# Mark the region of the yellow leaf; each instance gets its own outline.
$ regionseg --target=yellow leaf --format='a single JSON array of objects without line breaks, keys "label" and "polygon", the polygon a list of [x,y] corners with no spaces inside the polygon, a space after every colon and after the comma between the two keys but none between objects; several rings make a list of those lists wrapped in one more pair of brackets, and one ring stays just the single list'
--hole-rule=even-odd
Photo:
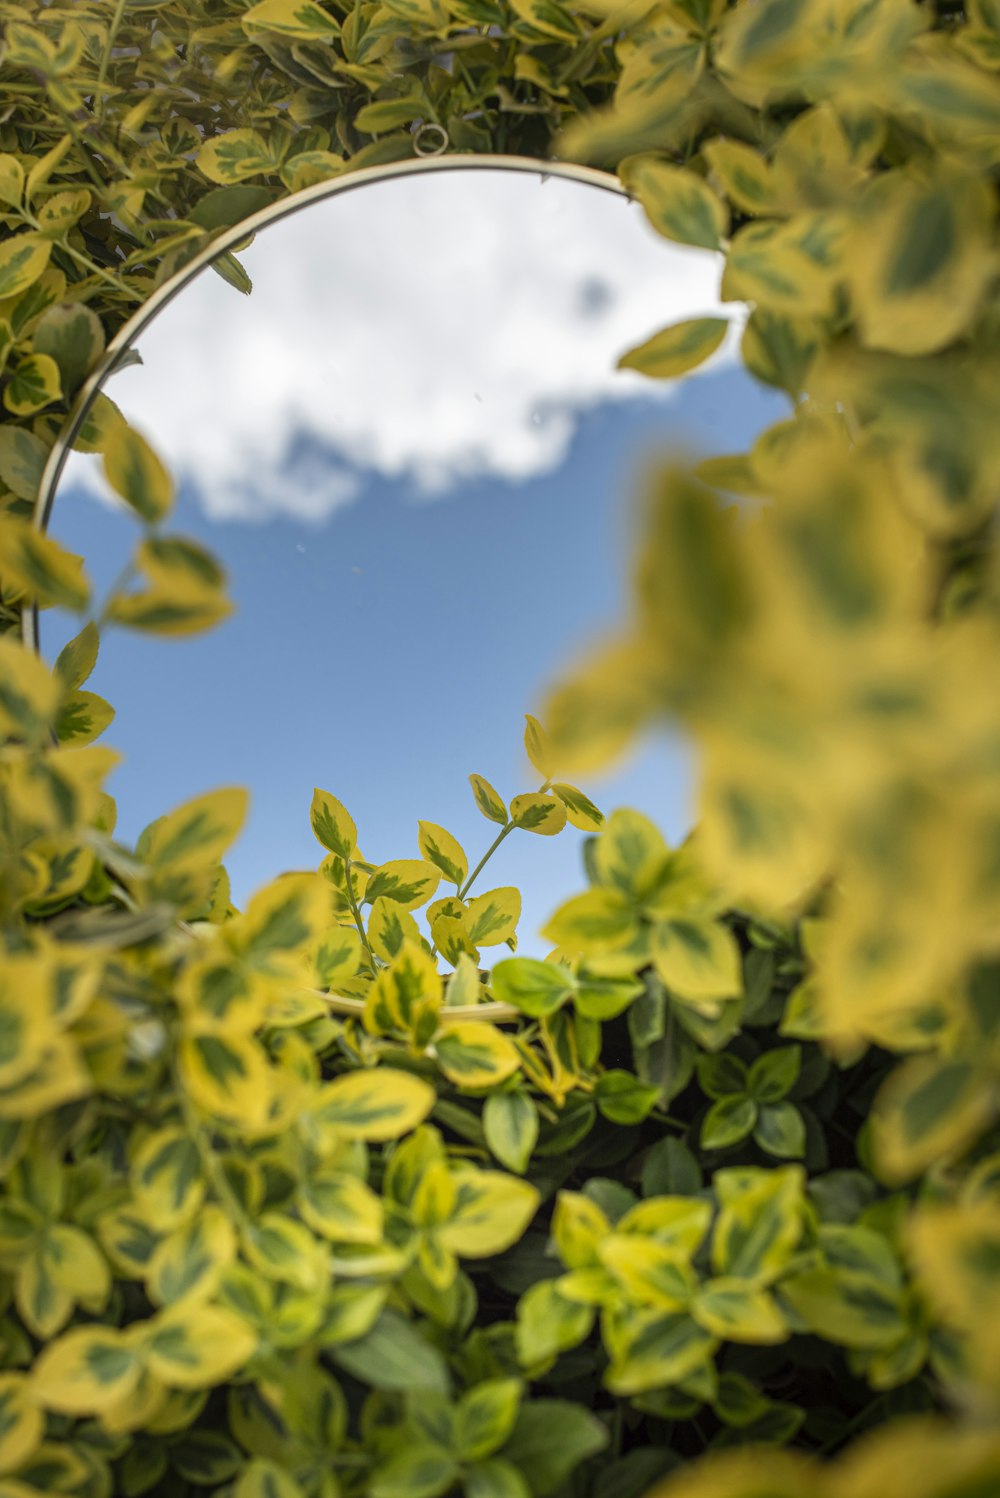
[{"label": "yellow leaf", "polygon": [[506,806],[499,794],[491,784],[481,776],[473,774],[468,777],[477,806],[486,818],[502,826],[506,824],[508,817]]},{"label": "yellow leaf", "polygon": [[908,1181],[937,1163],[942,1165],[964,1152],[985,1131],[997,1111],[988,1069],[965,1060],[933,1056],[912,1057],[896,1067],[877,1094],[872,1110],[872,1147],[877,1175],[892,1185]]},{"label": "yellow leaf", "polygon": [[296,38],[313,38],[328,39],[339,34],[340,26],[332,16],[311,0],[260,0],[242,15],[241,24],[248,35],[254,36],[261,31]]},{"label": "yellow leaf", "polygon": [[442,1001],[442,982],[434,960],[426,950],[416,942],[404,938],[390,966],[379,972],[368,999],[369,1013],[374,1016],[384,1010],[394,1026],[403,1029],[412,1029],[425,1014],[436,1012]]},{"label": "yellow leaf", "polygon": [[833,309],[837,278],[835,270],[804,249],[801,225],[795,222],[784,224],[768,222],[747,224],[737,231],[731,242],[722,279],[721,295],[724,300],[750,301],[773,313],[784,313],[794,316],[824,316]]},{"label": "yellow leaf", "polygon": [[582,831],[599,831],[603,825],[605,820],[603,813],[599,809],[584,793],[574,786],[558,782],[552,784],[551,790],[566,806],[567,819],[572,826]]},{"label": "yellow leaf", "polygon": [[592,888],[563,903],[541,930],[544,938],[571,953],[586,956],[599,956],[627,946],[639,932],[638,921],[630,902],[622,892],[608,888]]},{"label": "yellow leaf", "polygon": [[778,211],[780,199],[776,190],[770,165],[760,153],[742,142],[729,139],[712,139],[703,144],[702,154],[709,165],[711,172],[732,204],[743,213],[758,216],[766,216]]},{"label": "yellow leaf", "polygon": [[381,896],[372,905],[367,925],[368,940],[373,952],[385,961],[392,962],[399,954],[405,941],[418,949],[421,945],[420,932],[414,917],[397,902]]},{"label": "yellow leaf", "polygon": [[130,1180],[136,1203],[150,1227],[162,1232],[169,1232],[191,1220],[198,1211],[204,1198],[205,1184],[202,1176],[200,1159],[195,1141],[180,1126],[172,1125],[155,1131],[143,1140],[133,1159]]},{"label": "yellow leaf", "polygon": [[196,162],[199,169],[209,180],[222,185],[237,183],[250,177],[275,170],[277,165],[264,137],[252,129],[235,129],[223,133],[205,142],[198,152]]},{"label": "yellow leaf", "polygon": [[44,354],[34,353],[20,360],[3,392],[3,405],[15,416],[30,416],[59,399],[62,394],[59,368],[53,359]]}]

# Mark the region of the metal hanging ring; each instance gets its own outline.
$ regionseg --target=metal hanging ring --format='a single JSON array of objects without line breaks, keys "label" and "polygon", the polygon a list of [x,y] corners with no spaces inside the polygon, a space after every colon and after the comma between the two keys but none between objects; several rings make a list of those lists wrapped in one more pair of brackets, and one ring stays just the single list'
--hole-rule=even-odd
[{"label": "metal hanging ring", "polygon": [[414,150],[416,155],[423,157],[432,157],[441,155],[447,150],[450,142],[447,130],[439,124],[427,121],[420,124],[414,134]]}]

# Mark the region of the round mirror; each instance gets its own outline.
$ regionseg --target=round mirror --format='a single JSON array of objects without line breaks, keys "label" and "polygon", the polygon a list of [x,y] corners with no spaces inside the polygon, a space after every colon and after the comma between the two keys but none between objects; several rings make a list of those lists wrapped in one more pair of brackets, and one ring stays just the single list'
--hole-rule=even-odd
[{"label": "round mirror", "polygon": [[[307,816],[313,785],[327,789],[352,810],[369,861],[417,856],[416,817],[445,825],[476,859],[490,839],[465,777],[482,774],[507,798],[539,786],[522,748],[523,721],[559,670],[614,622],[626,601],[632,501],[647,450],[739,451],[786,406],[740,371],[733,358],[739,319],[706,372],[685,381],[654,381],[615,366],[621,356],[671,320],[718,312],[718,257],[660,239],[613,179],[591,171],[453,159],[374,171],[308,193],[306,205],[263,226],[225,278],[204,268],[136,320],[123,338],[142,359],[110,376],[105,391],[168,464],[180,487],[167,528],[204,542],[228,569],[235,613],[211,633],[179,641],[109,629],[91,682],[118,710],[109,738],[125,755],[109,786],[119,802],[119,835],[130,841],[151,817],[217,784],[247,784],[252,796],[249,825],[228,860],[236,902],[284,868],[314,866],[319,858]],[[98,597],[121,571],[136,540],[135,518],[111,497],[97,458],[72,453],[59,479],[49,530],[87,560]],[[539,951],[534,928],[580,881],[578,831],[521,846],[510,838],[490,869],[490,882],[523,888],[522,951]],[[638,804],[678,839],[690,823],[688,763],[681,743],[669,740],[588,791],[599,805]],[[80,623],[46,614],[40,644],[50,659]]]}]

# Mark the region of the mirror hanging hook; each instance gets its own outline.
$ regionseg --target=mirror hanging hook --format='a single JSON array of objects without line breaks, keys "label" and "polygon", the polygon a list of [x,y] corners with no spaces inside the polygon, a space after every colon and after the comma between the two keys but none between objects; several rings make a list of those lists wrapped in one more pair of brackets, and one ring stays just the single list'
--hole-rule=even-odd
[{"label": "mirror hanging hook", "polygon": [[450,142],[447,130],[439,124],[429,121],[425,121],[420,124],[414,133],[414,150],[416,155],[423,157],[434,157],[442,154],[448,149]]}]

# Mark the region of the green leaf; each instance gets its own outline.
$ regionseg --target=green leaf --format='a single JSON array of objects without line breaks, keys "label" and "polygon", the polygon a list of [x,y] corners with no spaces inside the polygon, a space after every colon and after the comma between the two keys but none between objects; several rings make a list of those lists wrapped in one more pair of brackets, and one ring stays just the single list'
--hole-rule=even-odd
[{"label": "green leaf", "polygon": [[531,1097],[522,1090],[492,1092],[486,1100],[483,1111],[483,1124],[487,1147],[502,1165],[520,1175],[526,1173],[539,1133],[539,1121],[537,1109]]},{"label": "green leaf", "polygon": [[681,322],[663,329],[641,344],[634,347],[618,359],[617,368],[635,370],[650,377],[660,379],[675,379],[697,367],[710,357],[722,344],[730,325],[727,319],[704,317]]},{"label": "green leaf", "polygon": [[801,1046],[792,1045],[767,1052],[752,1064],[747,1078],[746,1089],[758,1103],[773,1103],[785,1098],[798,1079],[801,1067]]},{"label": "green leaf", "polygon": [[254,1458],[243,1471],[233,1490],[233,1498],[305,1498],[303,1491],[292,1475],[279,1463],[265,1458]]},{"label": "green leaf", "polygon": [[646,1156],[642,1169],[642,1190],[645,1197],[668,1195],[690,1196],[701,1190],[703,1182],[701,1169],[693,1153],[678,1139],[667,1137],[655,1144]]},{"label": "green leaf", "polygon": [[546,962],[537,959],[513,957],[497,962],[491,970],[490,984],[495,1000],[513,1005],[523,1013],[535,1018],[554,1013],[573,995],[576,984],[572,973],[561,964]]},{"label": "green leaf", "polygon": [[561,1293],[557,1280],[539,1280],[527,1289],[518,1302],[515,1344],[519,1361],[529,1374],[541,1364],[548,1364],[561,1353],[576,1347],[590,1334],[594,1321],[594,1307],[574,1301]]},{"label": "green leaf", "polygon": [[736,1056],[729,1052],[717,1055],[699,1055],[696,1067],[700,1087],[709,1098],[717,1100],[735,1094],[744,1094],[747,1090],[747,1066]]},{"label": "green leaf", "polygon": [[630,159],[623,167],[620,174],[630,192],[639,199],[652,226],[662,235],[677,242],[717,251],[728,228],[729,218],[726,206],[701,177],[689,169],[672,165],[652,156],[638,156]]},{"label": "green leaf", "polygon": [[731,1095],[722,1098],[713,1104],[703,1120],[700,1135],[700,1145],[706,1149],[720,1149],[727,1148],[747,1137],[755,1125],[758,1111],[756,1103],[748,1097],[741,1095]]},{"label": "green leaf", "polygon": [[100,635],[96,624],[92,620],[64,646],[56,660],[55,670],[68,689],[73,690],[82,686],[92,673],[98,658]]},{"label": "green leaf", "polygon": [[485,778],[471,773],[469,780],[477,807],[486,818],[502,826],[508,822],[507,808],[499,794]]},{"label": "green leaf", "polygon": [[[500,1455],[523,1473],[535,1498],[547,1498],[585,1462],[606,1447],[610,1435],[603,1422],[577,1404],[565,1400],[534,1399],[522,1406],[513,1432]],[[553,1439],[553,1432],[558,1432],[558,1439]]]},{"label": "green leaf", "polygon": [[507,1439],[514,1427],[521,1401],[522,1385],[518,1378],[496,1378],[483,1381],[463,1395],[459,1403],[455,1428],[458,1454],[463,1462],[477,1462],[493,1454]]},{"label": "green leaf", "polygon": [[759,1106],[753,1137],[760,1148],[777,1157],[787,1159],[800,1158],[805,1154],[806,1134],[804,1121],[798,1109],[789,1102],[772,1103]]},{"label": "green leaf", "polygon": [[458,1466],[453,1456],[443,1448],[427,1443],[413,1442],[386,1463],[376,1469],[369,1480],[367,1490],[372,1498],[438,1498],[452,1486],[458,1474]]},{"label": "green leaf", "polygon": [[472,1466],[465,1474],[463,1480],[465,1498],[531,1498],[531,1491],[526,1480],[517,1467],[505,1459],[492,1459]]},{"label": "green leaf", "polygon": [[103,454],[103,470],[109,484],[145,521],[154,522],[162,519],[169,511],[173,502],[173,485],[167,470],[142,436],[131,427],[123,424],[114,427],[108,435]]},{"label": "green leaf", "polygon": [[599,1111],[611,1122],[625,1126],[643,1122],[657,1102],[660,1088],[644,1084],[629,1072],[622,1070],[608,1070],[598,1078],[594,1093]]},{"label": "green leaf", "polygon": [[597,976],[584,969],[577,973],[577,989],[572,998],[577,1013],[587,1019],[598,1021],[605,1021],[615,1018],[626,1010],[645,991],[642,978],[627,976]]},{"label": "green leaf", "polygon": [[0,479],[18,498],[33,501],[36,497],[50,449],[35,434],[20,427],[7,423],[0,426]]},{"label": "green leaf", "polygon": [[426,1391],[446,1396],[450,1391],[450,1378],[444,1357],[435,1345],[423,1337],[413,1324],[394,1311],[385,1311],[370,1331],[358,1340],[329,1348],[329,1355],[345,1372],[373,1388],[391,1392]]}]

